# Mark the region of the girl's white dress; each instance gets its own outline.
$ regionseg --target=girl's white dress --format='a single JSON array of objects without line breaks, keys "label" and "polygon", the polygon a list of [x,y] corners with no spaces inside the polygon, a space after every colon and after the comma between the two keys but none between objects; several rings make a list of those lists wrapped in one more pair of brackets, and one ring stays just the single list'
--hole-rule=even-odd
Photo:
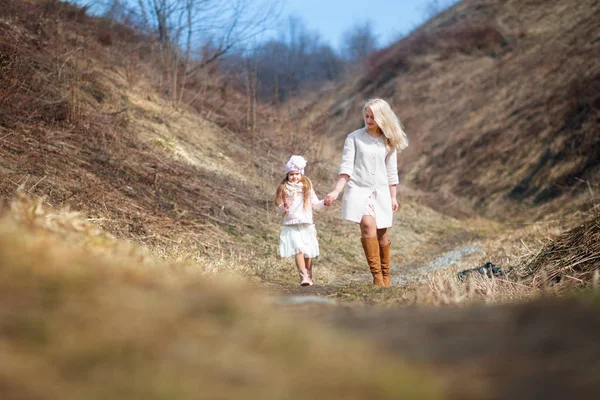
[{"label": "girl's white dress", "polygon": [[314,224],[298,224],[294,225],[287,225],[282,228],[280,235],[280,241],[279,252],[281,257],[291,257],[298,253],[303,253],[305,258],[314,258],[319,256],[319,248],[316,229]]},{"label": "girl's white dress", "polygon": [[305,258],[313,258],[319,256],[319,246],[317,238],[317,232],[313,222],[312,210],[318,211],[325,207],[323,200],[319,200],[314,191],[311,188],[309,206],[306,210],[304,207],[304,197],[301,184],[297,184],[287,183],[286,189],[290,206],[287,212],[283,204],[276,208],[277,212],[284,215],[284,225],[280,234],[280,241],[279,252],[281,257],[291,257],[298,253],[303,253]]}]

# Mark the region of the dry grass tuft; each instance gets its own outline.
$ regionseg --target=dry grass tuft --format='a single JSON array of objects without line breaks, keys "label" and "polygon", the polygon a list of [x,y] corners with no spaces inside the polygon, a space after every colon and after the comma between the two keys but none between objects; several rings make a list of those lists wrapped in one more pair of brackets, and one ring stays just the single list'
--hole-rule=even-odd
[{"label": "dry grass tuft", "polygon": [[521,268],[515,270],[519,277],[530,285],[537,288],[548,286],[588,287],[592,285],[600,267],[600,216],[596,216],[565,232],[545,246]]},{"label": "dry grass tuft", "polygon": [[37,198],[27,195],[21,187],[17,192],[16,199],[11,203],[9,216],[13,218],[20,223],[31,228],[41,228],[65,236],[75,234],[80,237],[91,237],[103,235],[110,236],[105,234],[95,225],[84,219],[80,212],[72,212],[68,207],[54,212],[48,212],[48,208],[44,206],[45,197],[39,197]]},{"label": "dry grass tuft", "polygon": [[417,288],[417,303],[423,305],[466,305],[479,302],[492,303],[513,303],[531,300],[542,293],[539,289],[522,283],[492,276],[490,277],[478,274],[472,275],[465,281],[459,280],[454,272],[445,272],[429,274],[424,283]]}]

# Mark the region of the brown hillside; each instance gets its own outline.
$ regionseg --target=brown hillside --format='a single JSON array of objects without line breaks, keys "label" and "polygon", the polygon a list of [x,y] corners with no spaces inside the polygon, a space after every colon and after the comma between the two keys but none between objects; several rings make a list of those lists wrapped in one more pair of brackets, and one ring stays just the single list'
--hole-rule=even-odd
[{"label": "brown hillside", "polygon": [[358,75],[329,92],[314,108],[322,119],[325,132],[339,150],[344,135],[362,125],[360,106],[368,97],[382,97],[388,99],[403,121],[412,144],[398,159],[404,180],[425,191],[437,193],[427,197],[432,205],[461,213],[474,211],[495,216],[543,214],[552,211],[580,209],[588,205],[600,182],[600,5],[594,0],[508,1],[466,0],[432,20],[401,41],[371,57]]},{"label": "brown hillside", "polygon": [[[33,0],[6,0],[0,10],[0,198],[12,198],[19,187],[31,195],[46,197],[46,203],[55,206],[69,206],[97,219],[103,228],[122,237],[132,238],[149,244],[174,245],[187,244],[202,249],[234,242],[250,230],[261,230],[271,198],[263,193],[265,184],[271,184],[274,162],[280,162],[282,158],[273,156],[271,143],[263,143],[259,152],[250,143],[255,137],[242,132],[242,100],[236,92],[227,94],[219,84],[219,76],[210,77],[215,86],[203,87],[203,96],[188,104],[173,104],[157,84],[165,74],[152,49],[152,40],[111,21],[87,16],[84,10],[65,3]],[[199,85],[192,76],[189,80],[190,91]]]}]

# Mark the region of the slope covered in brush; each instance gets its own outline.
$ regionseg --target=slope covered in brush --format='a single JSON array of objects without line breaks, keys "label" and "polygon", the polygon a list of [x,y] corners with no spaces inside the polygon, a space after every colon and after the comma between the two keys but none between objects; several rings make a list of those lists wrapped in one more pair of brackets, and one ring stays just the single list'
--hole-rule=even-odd
[{"label": "slope covered in brush", "polygon": [[516,214],[531,206],[538,215],[550,211],[581,208],[590,200],[588,182],[592,188],[600,183],[600,58],[600,5],[591,0],[573,2],[568,0],[528,1],[466,0],[436,17],[404,39],[374,55],[367,61],[358,75],[345,81],[314,105],[327,135],[340,147],[343,135],[361,126],[360,107],[368,97],[382,97],[388,99],[403,121],[412,145],[400,155],[399,162],[404,179],[424,190],[437,193],[431,201],[439,207],[444,203],[459,212],[477,211],[496,216],[506,215],[507,209]]},{"label": "slope covered in brush", "polygon": [[46,203],[56,206],[68,205],[98,219],[99,225],[115,234],[149,243],[175,246],[186,244],[202,249],[233,241],[252,229],[259,229],[264,223],[263,215],[270,199],[264,196],[264,185],[272,181],[272,164],[280,159],[269,155],[270,143],[263,143],[261,152],[248,145],[252,138],[244,133],[239,112],[240,95],[233,91],[224,91],[220,75],[189,76],[186,82],[190,99],[173,98],[163,91],[172,75],[152,39],[111,20],[89,17],[82,8],[55,1],[6,0],[0,10],[0,197],[12,198],[18,187],[31,194],[46,197]]}]

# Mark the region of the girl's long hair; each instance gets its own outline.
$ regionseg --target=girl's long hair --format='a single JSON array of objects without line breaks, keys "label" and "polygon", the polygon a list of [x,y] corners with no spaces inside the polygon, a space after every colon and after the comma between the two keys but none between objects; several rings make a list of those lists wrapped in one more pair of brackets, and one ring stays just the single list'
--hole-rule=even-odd
[{"label": "girl's long hair", "polygon": [[[303,186],[303,200],[305,209],[309,209],[311,202],[310,194],[312,187],[312,183],[310,179],[303,174],[300,182],[301,182]],[[288,194],[286,191],[286,185],[288,181],[287,173],[286,176],[278,186],[277,189],[274,200],[275,206],[279,207],[283,203],[284,199]]]},{"label": "girl's long hair", "polygon": [[408,140],[401,123],[397,116],[387,102],[379,98],[367,100],[363,108],[363,117],[365,112],[366,108],[370,108],[373,113],[374,119],[378,126],[382,131],[386,139],[386,145],[389,151],[396,150],[401,150],[408,147]]}]

